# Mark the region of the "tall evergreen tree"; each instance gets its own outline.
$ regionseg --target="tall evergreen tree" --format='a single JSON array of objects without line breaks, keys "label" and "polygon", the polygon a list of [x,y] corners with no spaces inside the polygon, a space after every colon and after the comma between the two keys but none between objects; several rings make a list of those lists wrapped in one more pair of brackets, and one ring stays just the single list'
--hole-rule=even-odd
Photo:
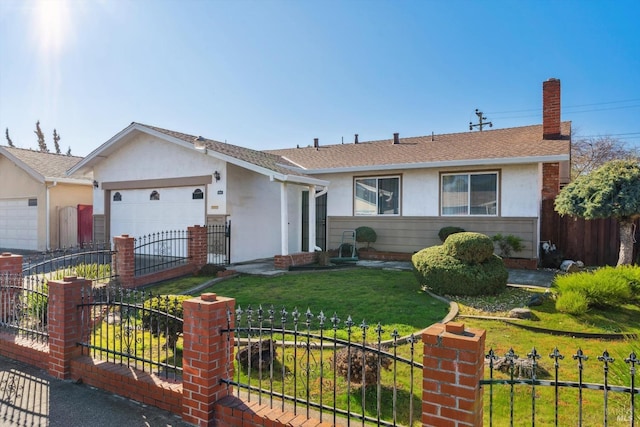
[{"label": "tall evergreen tree", "polygon": [[69,145],[67,152],[66,153],[67,156],[72,156],[71,151],[71,149]]},{"label": "tall evergreen tree", "polygon": [[38,139],[38,143],[39,151],[42,152],[49,152],[49,149],[48,149],[46,144],[44,135],[40,127],[40,124],[39,119],[36,123],[36,129],[34,132],[36,135]]},{"label": "tall evergreen tree", "polygon": [[61,151],[59,143],[60,137],[60,135],[58,134],[56,129],[54,128],[53,134],[53,138],[56,154],[61,154]]},{"label": "tall evergreen tree", "polygon": [[11,147],[15,147],[12,140],[11,139],[9,135],[9,132],[7,127],[5,133],[8,144]]}]

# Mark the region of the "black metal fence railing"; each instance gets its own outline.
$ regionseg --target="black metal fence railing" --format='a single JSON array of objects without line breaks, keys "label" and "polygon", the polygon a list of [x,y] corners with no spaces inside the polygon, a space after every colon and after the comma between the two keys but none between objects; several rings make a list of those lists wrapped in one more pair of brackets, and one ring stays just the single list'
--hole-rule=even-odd
[{"label": "black metal fence railing", "polygon": [[[640,424],[640,413],[635,408],[635,396],[640,393],[640,389],[635,384],[636,369],[640,362],[634,351],[618,362],[605,350],[602,354],[592,358],[579,349],[572,355],[563,355],[556,347],[548,356],[553,362],[553,375],[542,370],[538,360],[544,356],[534,348],[522,359],[511,349],[501,358],[491,349],[486,356],[489,368],[489,379],[480,380],[480,385],[488,385],[489,403],[489,425],[494,426],[496,390],[494,386],[501,385],[508,386],[508,402],[509,414],[504,414],[505,408],[501,408],[503,414],[500,418],[499,425],[506,425],[506,418],[512,427],[517,419],[517,424],[521,426],[523,409],[529,418],[527,425],[536,425],[536,401],[541,399],[542,389],[553,387],[549,394],[553,394],[553,414],[545,420],[544,425],[567,425],[559,420],[559,409],[570,407],[571,425],[628,425],[632,426]],[[564,359],[575,362],[577,381],[560,381],[559,370]],[[584,372],[588,365],[587,360],[593,361],[592,367],[601,369],[603,381],[602,385],[584,381]],[[586,420],[584,408],[587,401],[596,401],[602,411],[601,419],[592,419]],[[614,362],[617,362],[616,379],[620,382],[628,381],[629,386],[610,384]],[[560,389],[577,389],[577,394],[573,393],[560,394]],[[598,392],[599,396],[590,395],[588,399],[582,394],[588,391]],[[528,386],[530,393],[524,393],[521,387],[517,390],[518,386]],[[550,376],[552,380],[541,380],[540,376]],[[528,402],[523,398],[525,394],[529,395]],[[610,413],[613,406],[615,417]],[[503,378],[495,378],[496,373]],[[569,402],[575,397],[574,403]]]},{"label": "black metal fence railing", "polygon": [[[336,424],[339,419],[348,423],[353,419],[366,423],[385,426],[410,425],[420,420],[423,366],[414,359],[416,338],[412,335],[401,339],[396,331],[386,334],[380,324],[371,328],[366,322],[356,325],[349,316],[344,322],[335,315],[328,319],[323,313],[300,312],[259,308],[255,310],[250,308],[245,310],[238,308],[235,313],[227,312],[227,328],[221,332],[229,334],[229,351],[235,351],[235,376],[231,378],[232,366],[227,366],[228,378],[222,382],[236,387],[239,397],[241,388],[249,401],[256,398],[260,404],[267,400],[270,407],[306,414],[307,419],[312,418]],[[235,336],[235,347],[231,341]]]},{"label": "black metal fence railing", "polygon": [[135,268],[134,272],[135,276],[139,276],[180,266],[188,263],[188,246],[190,238],[187,230],[175,230],[149,234],[135,239],[134,248],[135,264]]},{"label": "black metal fence railing", "polygon": [[230,264],[231,238],[231,222],[229,221],[224,224],[207,225],[207,253],[208,257],[207,262],[211,264],[224,265]]},{"label": "black metal fence railing", "polygon": [[82,340],[78,344],[84,348],[86,353],[94,358],[138,369],[169,378],[178,379],[182,372],[182,346],[181,342],[183,326],[182,311],[182,299],[166,296],[155,296],[139,291],[122,288],[116,285],[83,290],[82,303],[78,306],[82,322]]},{"label": "black metal fence railing", "polygon": [[47,314],[48,310],[48,293],[46,281],[36,276],[24,277],[18,274],[14,275],[6,273],[0,273],[0,329],[15,335],[23,337],[42,343],[48,343]]},{"label": "black metal fence railing", "polygon": [[81,246],[48,251],[38,254],[24,257],[22,274],[26,277],[36,277],[42,280],[60,280],[67,276],[78,276],[91,280],[94,285],[109,283],[115,276],[111,269],[114,252],[111,248],[110,243],[86,243]]}]

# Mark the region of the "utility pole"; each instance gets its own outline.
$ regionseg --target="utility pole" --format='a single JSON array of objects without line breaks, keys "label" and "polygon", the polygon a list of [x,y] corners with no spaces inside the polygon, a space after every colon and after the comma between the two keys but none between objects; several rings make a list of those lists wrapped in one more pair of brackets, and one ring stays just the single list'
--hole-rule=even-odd
[{"label": "utility pole", "polygon": [[483,121],[488,119],[487,118],[483,116],[483,113],[477,109],[475,109],[475,113],[478,117],[479,121],[480,122],[476,124],[472,124],[472,122],[469,122],[469,130],[472,131],[474,127],[478,127],[479,131],[482,131],[484,126],[487,126],[492,127],[492,122],[485,122]]}]

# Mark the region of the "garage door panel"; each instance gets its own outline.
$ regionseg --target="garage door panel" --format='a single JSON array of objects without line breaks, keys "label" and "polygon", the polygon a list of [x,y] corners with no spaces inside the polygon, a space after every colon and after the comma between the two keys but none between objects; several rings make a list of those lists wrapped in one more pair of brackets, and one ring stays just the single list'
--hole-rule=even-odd
[{"label": "garage door panel", "polygon": [[37,229],[37,206],[29,206],[29,198],[22,198],[20,199],[8,199],[0,200],[0,247],[4,248],[34,250],[38,250]]},{"label": "garage door panel", "polygon": [[203,199],[193,200],[192,193],[197,188],[204,191],[204,187],[180,188],[167,188],[155,189],[159,194],[159,200],[149,200],[153,190],[126,190],[118,191],[121,195],[121,201],[111,201],[111,233],[113,237],[123,234],[128,234],[134,237],[165,231],[184,230],[189,226],[198,224],[203,225],[205,221],[205,205]]}]

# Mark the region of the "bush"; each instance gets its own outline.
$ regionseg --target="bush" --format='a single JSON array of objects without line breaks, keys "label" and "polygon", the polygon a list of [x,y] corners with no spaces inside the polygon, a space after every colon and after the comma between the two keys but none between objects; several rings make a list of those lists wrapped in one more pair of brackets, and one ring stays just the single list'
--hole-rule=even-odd
[{"label": "bush", "polygon": [[43,324],[47,325],[48,315],[48,286],[45,280],[45,282],[35,287],[32,292],[26,292],[26,301],[27,311],[30,317],[37,320]]},{"label": "bush", "polygon": [[494,250],[493,242],[489,237],[481,233],[467,232],[460,232],[449,236],[442,246],[446,254],[447,254],[465,263],[472,264],[482,263],[492,257]]},{"label": "bush", "polygon": [[[335,367],[336,373],[353,384],[362,384],[363,370],[363,350],[360,348],[351,348],[345,347],[336,352]],[[364,350],[364,382],[365,386],[377,384],[379,376],[378,369],[378,360],[380,359],[380,367],[389,370],[392,363],[391,359],[387,357],[379,357],[377,353],[373,351],[368,351]],[[382,351],[386,351],[386,348],[381,348]]]},{"label": "bush", "polygon": [[508,273],[501,258],[493,254],[482,263],[468,264],[446,253],[443,246],[434,246],[420,251],[413,255],[412,260],[419,282],[437,294],[446,295],[466,295],[470,296],[483,295],[492,295],[500,293],[506,288]]},{"label": "bush", "polygon": [[466,230],[462,228],[454,226],[447,226],[449,227],[444,227],[439,230],[438,235],[442,243],[446,240],[449,235],[462,232],[465,232]]},{"label": "bush", "polygon": [[556,309],[561,312],[573,315],[581,315],[586,313],[589,307],[589,304],[585,295],[579,292],[575,291],[567,291],[560,295],[556,301]]},{"label": "bush", "polygon": [[[629,301],[637,296],[638,284],[640,280],[640,267],[626,266],[624,267],[607,267],[601,268],[592,272],[580,272],[556,277],[554,284],[559,293],[560,297],[566,294],[580,293],[588,303],[588,307],[602,307],[622,304]],[[558,302],[555,307],[559,310]]]},{"label": "bush", "polygon": [[505,257],[510,257],[513,252],[519,252],[524,249],[523,240],[522,238],[512,235],[508,235],[504,236],[501,234],[497,234],[492,237],[492,241],[497,243],[500,250],[500,256]]},{"label": "bush", "polygon": [[183,331],[183,321],[179,320],[183,318],[183,302],[193,297],[186,295],[162,295],[151,298],[144,302],[144,308],[142,316],[143,327],[150,330],[154,336],[165,336],[168,348],[175,348],[178,337]]},{"label": "bush", "polygon": [[370,227],[366,226],[362,226],[355,229],[356,237],[356,241],[360,243],[367,243],[367,248],[369,248],[371,243],[375,243],[377,239],[377,235],[375,231]]}]

